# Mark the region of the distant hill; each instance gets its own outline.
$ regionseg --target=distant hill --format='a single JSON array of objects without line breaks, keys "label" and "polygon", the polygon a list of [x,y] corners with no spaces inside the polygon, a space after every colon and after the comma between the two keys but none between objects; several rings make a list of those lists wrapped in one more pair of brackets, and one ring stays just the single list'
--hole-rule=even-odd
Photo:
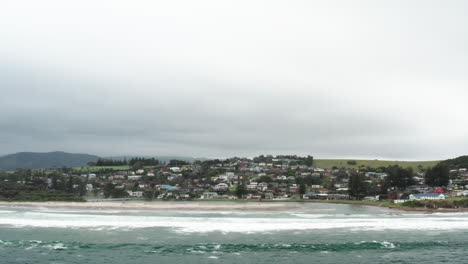
[{"label": "distant hill", "polygon": [[392,165],[398,165],[405,168],[408,167],[412,167],[416,171],[418,171],[418,167],[426,168],[435,166],[440,161],[400,161],[378,160],[370,160],[348,159],[314,159],[313,165],[314,167],[325,168],[330,169],[334,167],[341,168],[345,167],[346,168],[358,168],[361,166],[376,168],[379,167],[386,167]]},{"label": "distant hill", "polygon": [[14,170],[18,168],[28,168],[33,169],[50,168],[73,167],[78,167],[87,166],[88,162],[97,160],[98,156],[94,155],[84,154],[79,154],[69,153],[57,151],[57,152],[40,153],[36,152],[22,152],[8,155],[0,157],[0,171],[9,171]]},{"label": "distant hill", "polygon": [[468,156],[466,155],[464,156],[462,156],[452,159],[445,160],[441,162],[441,165],[444,165],[454,169],[463,168],[468,168]]},{"label": "distant hill", "polygon": [[[71,167],[86,167],[88,162],[97,160],[100,156],[85,154],[79,154],[58,151],[54,152],[43,153],[35,152],[21,152],[0,157],[0,171],[11,171],[18,168],[41,169]],[[134,157],[152,158],[153,157],[163,162],[168,162],[174,159],[179,160],[183,160],[188,162],[192,162],[196,160],[204,161],[208,158],[197,158],[185,156],[153,156],[131,155],[126,156],[121,156],[103,157],[105,158],[117,160],[122,160],[125,158],[128,160]]]}]

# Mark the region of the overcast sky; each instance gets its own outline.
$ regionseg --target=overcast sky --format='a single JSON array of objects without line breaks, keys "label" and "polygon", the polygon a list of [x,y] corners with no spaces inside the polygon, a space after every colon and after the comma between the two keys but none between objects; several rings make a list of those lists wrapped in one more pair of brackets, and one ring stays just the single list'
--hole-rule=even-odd
[{"label": "overcast sky", "polygon": [[57,150],[105,155],[181,155],[212,157],[251,156],[262,154],[309,154],[319,158],[371,158],[412,160],[445,159],[468,153],[468,2],[443,0],[397,1],[331,1],[220,0],[122,1],[2,0],[0,14],[0,154],[24,151],[52,151]]}]

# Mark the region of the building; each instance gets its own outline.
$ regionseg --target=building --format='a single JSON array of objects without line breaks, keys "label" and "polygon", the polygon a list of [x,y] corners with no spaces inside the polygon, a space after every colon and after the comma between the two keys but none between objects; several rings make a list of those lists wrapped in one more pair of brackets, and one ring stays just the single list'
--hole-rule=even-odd
[{"label": "building", "polygon": [[130,197],[143,197],[143,192],[141,191],[133,191],[135,192],[131,191],[127,191],[127,193],[128,193]]},{"label": "building", "polygon": [[229,185],[225,183],[220,183],[216,185],[213,188],[213,190],[218,191],[224,191],[222,192],[229,190]]},{"label": "building", "polygon": [[247,185],[247,190],[249,191],[253,191],[257,190],[258,183],[256,182],[249,182],[251,183]]},{"label": "building", "polygon": [[409,196],[409,200],[443,200],[445,199],[445,195],[441,193],[420,193],[416,194],[410,194]]},{"label": "building", "polygon": [[218,198],[218,194],[215,192],[206,192],[202,195],[201,199],[214,199]]},{"label": "building", "polygon": [[273,199],[274,197],[273,193],[271,192],[268,192],[264,193],[265,200],[266,199]]}]

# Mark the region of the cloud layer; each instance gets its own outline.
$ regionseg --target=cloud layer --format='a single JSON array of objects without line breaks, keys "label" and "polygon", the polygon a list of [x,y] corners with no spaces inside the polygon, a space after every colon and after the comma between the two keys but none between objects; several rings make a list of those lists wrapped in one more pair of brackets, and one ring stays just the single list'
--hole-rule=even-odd
[{"label": "cloud layer", "polygon": [[468,126],[467,121],[468,31],[467,4],[463,1],[289,1],[140,1],[136,4],[125,1],[80,1],[72,4],[61,1],[8,1],[0,11],[0,88],[0,152],[65,150],[103,155],[138,154],[184,155],[215,157],[246,156],[272,153],[311,154],[317,157],[412,159],[441,159],[466,154],[468,147]]}]

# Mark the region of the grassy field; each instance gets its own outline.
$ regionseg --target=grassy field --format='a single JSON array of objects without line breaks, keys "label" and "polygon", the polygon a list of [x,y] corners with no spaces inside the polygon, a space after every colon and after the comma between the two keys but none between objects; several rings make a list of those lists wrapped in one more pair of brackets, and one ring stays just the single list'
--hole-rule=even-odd
[{"label": "grassy field", "polygon": [[[330,169],[334,167],[343,168],[341,167],[350,168],[358,168],[363,165],[366,167],[374,167],[372,168],[381,167],[386,167],[392,165],[398,165],[405,168],[412,167],[416,172],[421,165],[424,168],[435,166],[439,161],[399,161],[377,160],[368,160],[346,159],[314,159],[314,167],[325,168]],[[357,164],[348,164],[348,161],[355,161]]]}]

